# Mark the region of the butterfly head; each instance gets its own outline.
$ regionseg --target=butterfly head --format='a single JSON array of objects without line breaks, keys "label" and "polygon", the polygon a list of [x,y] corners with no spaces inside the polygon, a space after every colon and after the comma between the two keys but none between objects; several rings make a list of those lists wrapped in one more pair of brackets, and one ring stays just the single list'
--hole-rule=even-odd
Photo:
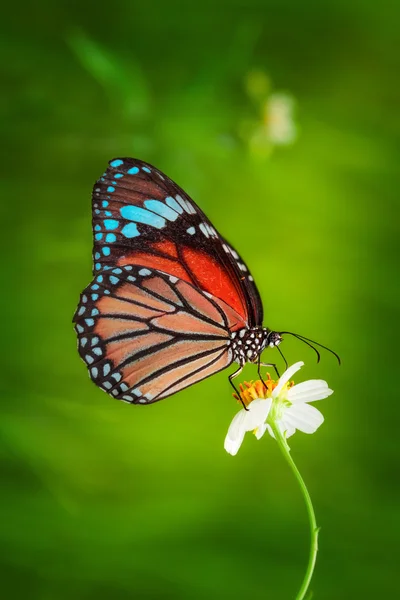
[{"label": "butterfly head", "polygon": [[272,348],[279,345],[282,341],[282,337],[280,333],[278,332],[267,329],[266,332],[267,333],[265,347],[269,346],[270,347]]}]

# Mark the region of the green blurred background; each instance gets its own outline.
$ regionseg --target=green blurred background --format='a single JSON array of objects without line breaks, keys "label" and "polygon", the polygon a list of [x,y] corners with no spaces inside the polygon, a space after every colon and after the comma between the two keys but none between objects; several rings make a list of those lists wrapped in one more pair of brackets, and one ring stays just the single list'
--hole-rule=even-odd
[{"label": "green blurred background", "polygon": [[[399,538],[397,349],[398,343],[398,138],[400,129],[398,83],[400,5],[393,2],[239,1],[192,4],[176,1],[99,3],[61,0],[2,6],[2,118],[3,303],[1,462],[2,469],[1,530],[2,589],[4,598],[52,600],[145,599],[266,598],[281,600],[294,598],[305,569],[309,542],[305,510],[298,489],[272,438],[248,439],[235,459],[224,452],[223,439],[236,407],[224,372],[167,400],[146,408],[114,402],[91,383],[78,356],[71,321],[80,291],[91,279],[90,187],[113,156],[134,156],[155,164],[186,189],[250,264],[265,303],[266,326],[300,332],[335,348],[344,358],[340,368],[329,354],[317,366],[312,351],[293,339],[282,346],[290,363],[303,359],[307,364],[297,379],[326,378],[336,394],[318,405],[327,420],[313,437],[299,433],[292,439],[292,453],[308,483],[321,527],[320,552],[312,586],[314,599],[395,597],[399,590],[397,543]],[[255,377],[255,368],[246,367],[245,378]]]}]

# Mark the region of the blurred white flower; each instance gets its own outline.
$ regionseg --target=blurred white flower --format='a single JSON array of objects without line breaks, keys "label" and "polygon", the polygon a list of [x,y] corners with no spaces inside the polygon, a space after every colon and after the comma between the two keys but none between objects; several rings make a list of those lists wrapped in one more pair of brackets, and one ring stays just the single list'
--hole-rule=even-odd
[{"label": "blurred white flower", "polygon": [[248,145],[250,152],[256,157],[264,159],[270,156],[276,146],[281,146],[293,144],[297,138],[298,129],[295,120],[295,113],[296,101],[292,95],[282,92],[272,92],[272,82],[264,71],[258,69],[249,71],[246,77],[245,82],[246,91],[257,114],[256,118],[247,116],[239,122],[238,132],[240,136]]},{"label": "blurred white flower", "polygon": [[294,120],[294,107],[295,103],[292,97],[283,93],[272,93],[266,103],[264,111],[264,122],[268,139],[274,145],[289,145],[295,141],[297,133],[296,126]]},{"label": "blurred white flower", "polygon": [[266,386],[259,380],[254,383],[247,383],[241,387],[241,398],[247,409],[243,409],[236,414],[229,427],[224,446],[227,452],[233,455],[237,454],[246,432],[253,431],[257,439],[261,438],[267,429],[274,438],[270,423],[273,422],[287,438],[294,434],[297,429],[309,434],[314,433],[324,420],[322,414],[314,407],[308,404],[330,396],[333,392],[324,380],[310,380],[296,385],[288,380],[305,364],[299,361],[287,369],[278,381],[272,380],[269,375],[265,382]]}]

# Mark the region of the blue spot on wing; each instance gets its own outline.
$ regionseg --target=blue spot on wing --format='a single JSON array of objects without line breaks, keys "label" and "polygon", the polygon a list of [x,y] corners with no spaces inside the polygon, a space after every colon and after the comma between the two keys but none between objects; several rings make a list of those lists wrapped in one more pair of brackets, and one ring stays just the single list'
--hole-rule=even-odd
[{"label": "blue spot on wing", "polygon": [[102,248],[103,255],[105,256],[109,256],[110,254],[110,248],[106,246]]},{"label": "blue spot on wing", "polygon": [[108,243],[112,243],[116,241],[116,235],[112,233],[108,233],[106,236],[105,241]]},{"label": "blue spot on wing", "polygon": [[152,172],[151,171],[148,167],[142,167],[142,170],[148,173]]},{"label": "blue spot on wing", "polygon": [[119,223],[117,220],[111,219],[107,219],[105,220],[104,221],[104,225],[107,230],[113,230],[118,228]]},{"label": "blue spot on wing", "polygon": [[122,165],[123,163],[123,161],[119,159],[115,159],[117,160],[113,160],[110,164],[112,167],[116,168]]},{"label": "blue spot on wing", "polygon": [[139,168],[137,167],[133,167],[131,168],[126,172],[129,174],[134,175],[138,173],[139,172]]},{"label": "blue spot on wing", "polygon": [[128,220],[149,225],[159,229],[165,227],[166,223],[165,219],[138,206],[129,205],[127,206],[123,206],[120,210],[121,215]]},{"label": "blue spot on wing", "polygon": [[100,241],[102,239],[103,235],[103,233],[96,233],[95,235],[95,239],[98,241]]},{"label": "blue spot on wing", "polygon": [[130,238],[136,237],[140,235],[140,233],[138,230],[136,223],[130,223],[126,225],[125,225],[122,230],[121,232],[125,237]]},{"label": "blue spot on wing", "polygon": [[107,192],[112,193],[115,191],[115,187],[111,186],[110,185],[107,189]]},{"label": "blue spot on wing", "polygon": [[178,218],[179,214],[174,210],[164,204],[164,203],[157,200],[147,200],[143,203],[145,207],[170,221],[174,221]]},{"label": "blue spot on wing", "polygon": [[110,364],[106,363],[103,368],[104,377],[105,375],[106,377],[109,373],[111,369]]}]

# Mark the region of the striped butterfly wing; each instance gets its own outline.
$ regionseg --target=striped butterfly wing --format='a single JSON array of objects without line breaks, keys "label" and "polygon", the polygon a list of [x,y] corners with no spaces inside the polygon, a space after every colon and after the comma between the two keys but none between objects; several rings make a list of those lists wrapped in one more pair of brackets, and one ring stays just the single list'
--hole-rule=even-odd
[{"label": "striped butterfly wing", "polygon": [[253,279],[244,262],[234,250],[215,229],[201,210],[180,187],[155,167],[141,161],[129,158],[118,158],[110,161],[108,169],[93,187],[94,275],[113,267],[127,265],[139,265],[162,271],[188,282],[197,288],[209,292],[233,308],[249,326],[261,325],[263,317],[262,303]]},{"label": "striped butterfly wing", "polygon": [[98,273],[93,281],[83,292],[74,318],[78,339],[79,353],[88,367],[91,379],[102,389],[115,398],[131,403],[149,404],[167,397],[229,366],[233,361],[229,332],[244,327],[245,323],[240,315],[222,300],[194,287],[191,283],[160,271],[141,266],[126,265]]}]

